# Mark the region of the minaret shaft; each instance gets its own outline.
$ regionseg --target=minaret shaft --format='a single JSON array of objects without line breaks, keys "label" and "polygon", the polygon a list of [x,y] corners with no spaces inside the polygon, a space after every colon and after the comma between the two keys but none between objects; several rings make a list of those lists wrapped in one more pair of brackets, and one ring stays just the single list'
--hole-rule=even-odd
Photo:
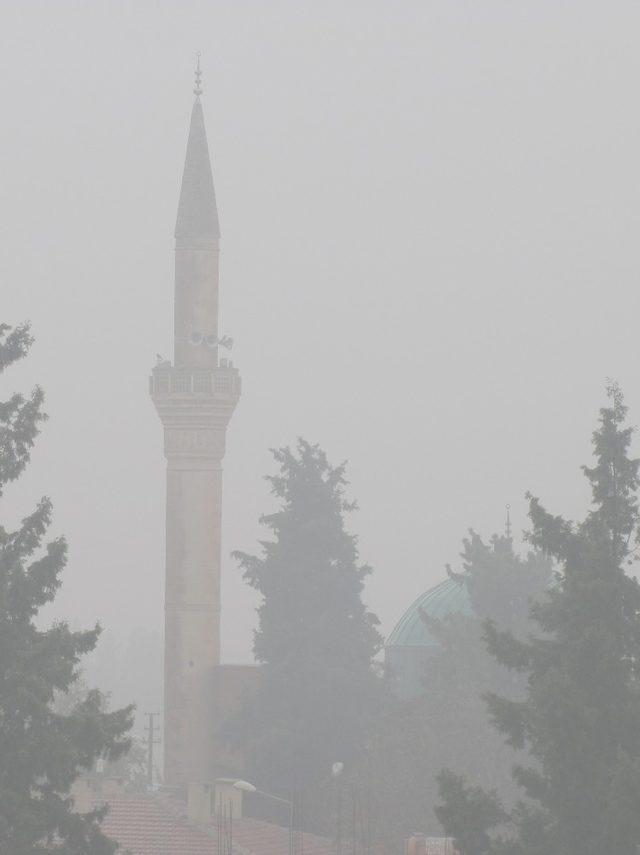
[{"label": "minaret shaft", "polygon": [[205,468],[201,463],[193,468],[176,458],[169,457],[167,473],[166,587],[165,610],[165,694],[164,698],[165,720],[165,779],[169,785],[182,787],[192,781],[207,780],[211,759],[212,708],[211,687],[213,670],[220,660],[220,552],[222,473],[220,468]]},{"label": "minaret shaft", "polygon": [[152,397],[164,427],[164,447],[167,463],[164,700],[164,776],[166,785],[183,789],[188,783],[209,779],[212,761],[213,709],[212,689],[215,668],[220,663],[220,604],[222,469],[227,426],[241,393],[238,371],[227,360],[218,365],[218,219],[201,104],[198,96],[193,109],[176,228],[175,302],[174,307],[174,363],[162,362],[153,371],[150,383]]}]

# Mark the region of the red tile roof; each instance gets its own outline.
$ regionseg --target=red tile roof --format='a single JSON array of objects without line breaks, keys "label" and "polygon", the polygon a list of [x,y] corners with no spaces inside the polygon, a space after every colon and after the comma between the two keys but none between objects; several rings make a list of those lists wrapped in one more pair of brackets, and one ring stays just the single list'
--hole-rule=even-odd
[{"label": "red tile roof", "polygon": [[[119,842],[120,852],[135,855],[218,855],[218,829],[213,820],[208,827],[198,826],[187,819],[185,804],[160,795],[119,796],[109,800],[109,811],[102,825],[104,833]],[[243,818],[233,820],[233,846],[240,855],[285,855],[288,851],[288,829],[255,819]],[[304,833],[303,850],[306,855],[333,855],[336,846],[328,839]]]},{"label": "red tile roof", "polygon": [[217,855],[217,839],[174,813],[162,799],[150,795],[109,799],[109,811],[101,826],[105,834],[118,842],[122,852],[129,852],[133,855]]}]

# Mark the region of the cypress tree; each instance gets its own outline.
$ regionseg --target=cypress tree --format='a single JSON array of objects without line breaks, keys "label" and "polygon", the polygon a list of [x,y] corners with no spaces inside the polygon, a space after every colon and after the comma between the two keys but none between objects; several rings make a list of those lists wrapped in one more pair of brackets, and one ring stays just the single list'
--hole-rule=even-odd
[{"label": "cypress tree", "polygon": [[361,599],[364,581],[371,569],[358,561],[357,538],[346,530],[344,516],[356,507],[345,498],[345,466],[332,467],[320,447],[299,439],[296,451],[285,448],[272,452],[280,471],[267,479],[280,508],[260,520],[271,531],[272,539],[262,542],[261,556],[236,552],[246,580],[263,597],[258,610],[259,624],[254,637],[254,654],[262,669],[259,687],[232,728],[245,746],[253,775],[263,788],[287,796],[294,787],[307,792],[305,814],[321,812],[322,786],[330,777],[332,762],[340,761],[348,768],[362,751],[367,718],[375,711],[380,684],[372,661],[381,644],[376,617],[366,608]]},{"label": "cypress tree", "polygon": [[[131,708],[106,713],[104,696],[97,690],[91,691],[66,714],[56,711],[56,697],[70,691],[79,677],[78,667],[81,657],[95,647],[100,629],[73,633],[63,621],[44,629],[36,621],[40,609],[55,598],[66,561],[67,548],[63,537],[44,543],[52,512],[51,502],[45,497],[14,532],[0,526],[0,851],[12,855],[32,855],[49,850],[68,855],[112,855],[117,847],[100,832],[101,809],[84,814],[74,813],[70,789],[81,772],[92,767],[98,756],[116,759],[128,749],[126,734],[131,725]],[[8,482],[18,477],[26,465],[44,415],[42,391],[37,387],[28,399],[18,393],[0,404],[0,496]],[[32,341],[27,324],[13,329],[6,325],[0,326],[0,372],[27,353]]]}]

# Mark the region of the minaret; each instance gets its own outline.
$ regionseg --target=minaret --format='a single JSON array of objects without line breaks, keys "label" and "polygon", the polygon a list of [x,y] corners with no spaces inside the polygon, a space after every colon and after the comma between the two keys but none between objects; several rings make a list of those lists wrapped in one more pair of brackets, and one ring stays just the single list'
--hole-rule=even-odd
[{"label": "minaret", "polygon": [[230,361],[219,358],[219,345],[229,340],[218,339],[219,227],[216,202],[201,100],[201,76],[199,60],[175,233],[174,362],[161,362],[153,369],[150,385],[152,398],[164,427],[164,450],[167,461],[164,689],[164,775],[167,786],[182,788],[190,782],[207,780],[210,775],[213,725],[211,692],[214,672],[220,661],[220,607],[222,460],[225,450],[225,433],[240,394],[240,377]]}]

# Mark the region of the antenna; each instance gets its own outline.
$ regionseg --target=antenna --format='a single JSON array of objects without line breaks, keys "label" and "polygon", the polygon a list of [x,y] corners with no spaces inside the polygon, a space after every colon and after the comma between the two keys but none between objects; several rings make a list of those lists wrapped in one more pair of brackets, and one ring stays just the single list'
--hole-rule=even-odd
[{"label": "antenna", "polygon": [[196,54],[195,84],[193,92],[198,99],[203,92],[202,88],[201,81],[202,74],[200,64],[201,51],[197,51]]},{"label": "antenna", "polygon": [[505,535],[508,540],[512,539],[511,531],[510,508],[510,504],[506,505],[505,529]]}]

